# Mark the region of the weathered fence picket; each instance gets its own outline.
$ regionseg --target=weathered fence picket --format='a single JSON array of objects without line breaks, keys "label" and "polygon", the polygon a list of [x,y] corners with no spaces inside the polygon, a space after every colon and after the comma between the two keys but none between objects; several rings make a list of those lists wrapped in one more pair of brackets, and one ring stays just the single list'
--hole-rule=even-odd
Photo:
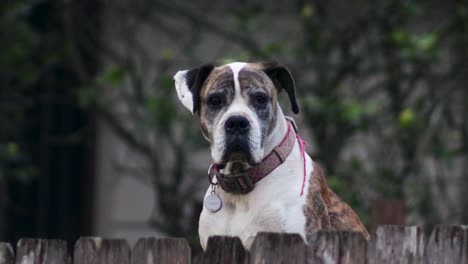
[{"label": "weathered fence picket", "polygon": [[425,241],[424,239],[424,235],[420,227],[416,226],[378,226],[368,245],[367,255],[368,263],[385,264],[402,263],[400,264],[419,263],[423,263]]},{"label": "weathered fence picket", "polygon": [[206,251],[197,261],[199,263],[214,264],[218,263],[233,264],[237,264],[248,263],[248,253],[244,248],[241,241],[238,237],[230,237],[217,236],[209,238]]},{"label": "weathered fence picket", "polygon": [[14,252],[12,246],[8,243],[0,242],[0,264],[12,264],[14,261]]},{"label": "weathered fence picket", "polygon": [[435,227],[430,236],[426,239],[420,227],[414,226],[379,226],[367,242],[359,233],[336,231],[317,231],[306,244],[298,234],[269,233],[259,233],[253,240],[249,251],[244,248],[239,238],[233,237],[211,237],[208,241],[207,249],[204,253],[191,259],[191,250],[187,243],[184,239],[169,238],[141,238],[131,250],[126,241],[121,239],[81,238],[74,244],[74,252],[68,252],[66,242],[62,240],[28,239],[21,239],[16,246],[16,251],[10,244],[0,242],[0,264],[146,264],[169,263],[187,264],[192,263],[200,264],[205,263],[249,263],[253,264],[268,263],[290,263],[313,264],[318,263],[335,264],[363,263],[378,264],[406,263],[410,264],[455,263],[468,264],[468,226],[450,226],[440,225]]},{"label": "weathered fence picket", "polygon": [[261,263],[306,263],[306,254],[307,250],[303,239],[297,234],[271,233],[259,233],[254,240],[250,250],[250,263],[254,264]]},{"label": "weathered fence picket", "polygon": [[468,263],[468,230],[466,226],[449,226],[439,225],[434,228],[426,248],[426,263],[435,264],[464,263],[464,264]]},{"label": "weathered fence picket", "polygon": [[16,259],[16,264],[25,264],[23,263],[32,264],[70,264],[71,262],[67,247],[67,242],[63,240],[30,239],[22,239],[17,242]]},{"label": "weathered fence picket", "polygon": [[142,264],[165,263],[188,264],[190,263],[191,251],[189,246],[184,239],[170,238],[143,238],[138,240],[132,251],[131,264]]},{"label": "weathered fence picket", "polygon": [[91,238],[87,238],[83,237],[78,240],[75,245],[74,252],[74,264],[130,264],[130,248],[128,244],[125,240],[121,239],[111,239]]},{"label": "weathered fence picket", "polygon": [[308,263],[340,263],[344,264],[353,263],[365,263],[367,242],[361,234],[353,232],[327,231],[317,231],[308,242]]}]

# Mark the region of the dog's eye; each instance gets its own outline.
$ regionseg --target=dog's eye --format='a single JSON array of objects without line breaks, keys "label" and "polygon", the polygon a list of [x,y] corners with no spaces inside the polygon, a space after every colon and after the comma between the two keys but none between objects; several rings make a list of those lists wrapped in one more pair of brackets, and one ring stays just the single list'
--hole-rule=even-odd
[{"label": "dog's eye", "polygon": [[217,108],[221,106],[223,102],[223,98],[221,96],[217,95],[213,95],[209,97],[207,101],[208,106],[212,108]]},{"label": "dog's eye", "polygon": [[260,107],[265,106],[267,104],[268,100],[268,99],[267,95],[266,95],[262,93],[258,93],[260,94],[255,94],[254,97],[254,101],[255,105],[256,105]]}]

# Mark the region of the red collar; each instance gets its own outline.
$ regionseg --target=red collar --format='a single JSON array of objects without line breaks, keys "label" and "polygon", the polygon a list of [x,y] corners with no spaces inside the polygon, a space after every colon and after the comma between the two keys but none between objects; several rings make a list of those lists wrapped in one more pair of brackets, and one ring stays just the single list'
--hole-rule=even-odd
[{"label": "red collar", "polygon": [[[227,175],[220,173],[214,164],[210,168],[208,173],[210,182],[215,185],[219,183],[219,184],[223,190],[229,193],[247,193],[253,190],[255,184],[264,178],[285,161],[293,149],[296,138],[296,129],[294,121],[287,119],[288,129],[286,134],[279,145],[274,148],[260,163],[250,168],[245,172]],[[214,176],[216,176],[217,182],[213,183]]]}]

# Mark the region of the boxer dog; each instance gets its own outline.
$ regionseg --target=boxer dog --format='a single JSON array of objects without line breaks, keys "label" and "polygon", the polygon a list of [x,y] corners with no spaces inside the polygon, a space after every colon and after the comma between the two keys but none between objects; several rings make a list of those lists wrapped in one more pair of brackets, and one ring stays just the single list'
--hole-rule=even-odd
[{"label": "boxer dog", "polygon": [[285,116],[278,102],[278,95],[284,90],[289,97],[293,113],[297,114],[299,110],[296,98],[294,81],[289,71],[276,62],[250,63],[237,62],[215,67],[209,63],[193,69],[180,71],[173,76],[178,97],[184,106],[198,116],[203,136],[210,142],[212,163],[208,172],[210,185],[204,199],[204,205],[199,222],[199,234],[202,247],[206,249],[208,237],[215,235],[238,236],[246,248],[249,248],[257,232],[276,232],[299,233],[307,242],[313,232],[320,229],[358,231],[367,239],[369,235],[356,213],[329,188],[322,170],[304,151],[304,141],[298,136],[296,127],[292,119]]}]

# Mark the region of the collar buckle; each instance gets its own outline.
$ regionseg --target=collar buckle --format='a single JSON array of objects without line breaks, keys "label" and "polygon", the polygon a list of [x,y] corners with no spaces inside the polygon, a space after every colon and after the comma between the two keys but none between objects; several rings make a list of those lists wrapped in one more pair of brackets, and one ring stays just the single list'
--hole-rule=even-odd
[{"label": "collar buckle", "polygon": [[248,193],[254,189],[254,184],[251,179],[247,172],[242,172],[238,173],[234,173],[227,176],[221,173],[217,173],[216,176],[217,180],[219,184],[222,188],[225,191],[229,193],[242,194]]}]

